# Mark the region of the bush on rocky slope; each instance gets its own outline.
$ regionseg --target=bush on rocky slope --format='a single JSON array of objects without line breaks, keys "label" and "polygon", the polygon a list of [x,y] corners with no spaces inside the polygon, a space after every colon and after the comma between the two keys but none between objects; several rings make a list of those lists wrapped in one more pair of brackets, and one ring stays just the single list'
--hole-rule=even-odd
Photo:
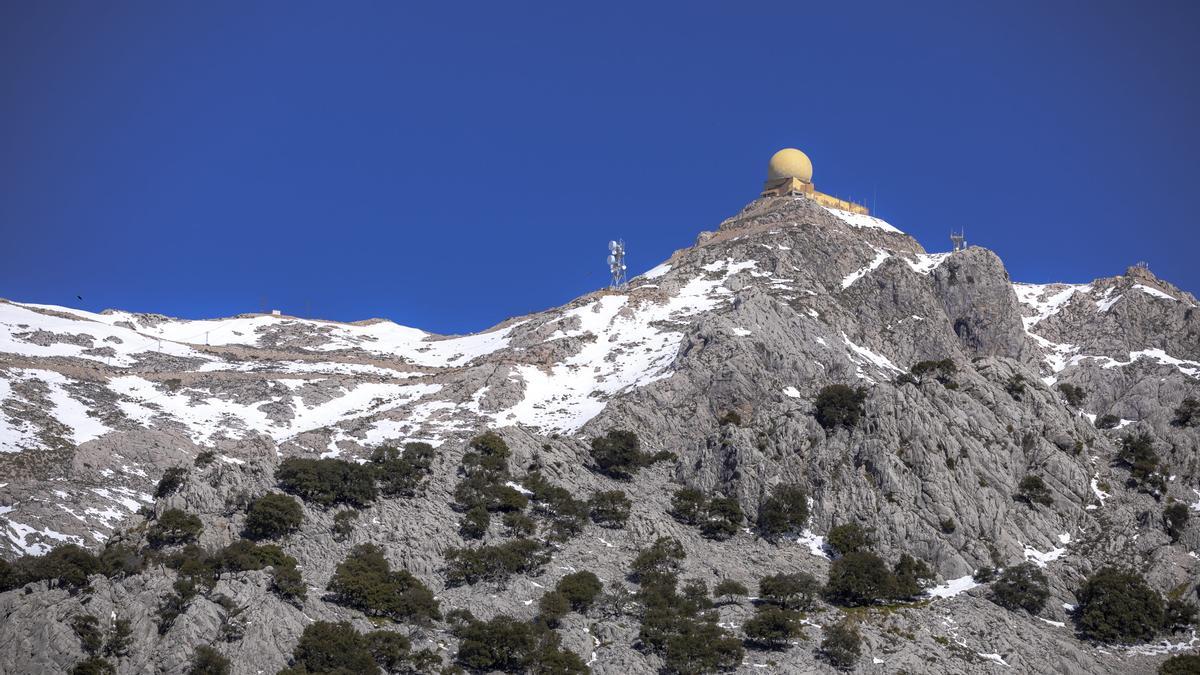
[{"label": "bush on rocky slope", "polygon": [[602,527],[616,529],[623,528],[630,514],[632,503],[621,489],[620,490],[603,491],[593,494],[589,501],[589,513],[591,520]]},{"label": "bush on rocky slope", "polygon": [[575,653],[561,649],[559,635],[542,624],[534,622],[523,622],[505,615],[498,616],[488,621],[479,621],[468,613],[463,613],[463,620],[456,625],[453,632],[460,640],[456,661],[471,672],[480,673],[499,671],[506,673],[552,673],[567,675],[587,673],[588,669]]},{"label": "bush on rocky slope", "polygon": [[1200,426],[1200,400],[1191,397],[1183,399],[1181,403],[1174,411],[1174,417],[1171,424],[1180,427],[1195,427]]},{"label": "bush on rocky slope", "polygon": [[1049,596],[1048,580],[1043,572],[1034,564],[1027,562],[1006,568],[991,586],[989,598],[998,605],[1010,610],[1023,609],[1031,614],[1036,614],[1043,608]]},{"label": "bush on rocky slope", "polygon": [[201,645],[195,650],[186,675],[229,675],[232,671],[232,664],[230,660],[211,646]]},{"label": "bush on rocky slope", "polygon": [[642,452],[639,439],[634,432],[625,430],[610,430],[605,434],[591,440],[591,456],[594,470],[612,478],[626,480],[636,474],[640,469],[660,461],[674,458],[674,454],[667,451],[651,454]]},{"label": "bush on rocky slope", "polygon": [[70,672],[70,675],[116,675],[116,668],[112,663],[103,658],[96,656],[90,656],[74,665]]},{"label": "bush on rocky slope", "polygon": [[1190,518],[1190,510],[1186,504],[1180,502],[1176,502],[1167,506],[1164,510],[1162,516],[1162,520],[1165,530],[1172,542],[1176,542],[1182,536],[1183,532],[1186,528]]},{"label": "bush on rocky slope", "polygon": [[918,595],[933,578],[933,573],[924,562],[903,554],[893,570],[889,570],[883,560],[872,551],[862,548],[846,554],[836,560],[830,565],[827,581],[823,590],[824,597],[831,603],[846,606],[864,606],[887,600],[908,600]]},{"label": "bush on rocky slope", "polygon": [[774,606],[760,606],[751,618],[744,623],[743,630],[750,645],[766,649],[779,649],[788,646],[789,641],[803,635],[801,617],[797,612]]},{"label": "bush on rocky slope", "polygon": [[1017,491],[1014,495],[1015,499],[1022,501],[1032,506],[1037,505],[1050,506],[1054,504],[1054,499],[1044,481],[1039,475],[1030,474],[1023,477],[1019,483]]},{"label": "bush on rocky slope", "polygon": [[363,544],[353,548],[343,562],[339,564],[328,586],[334,602],[359,610],[370,616],[385,617],[398,621],[425,624],[440,617],[439,604],[425,584],[406,570],[392,570],[381,549],[373,544]]},{"label": "bush on rocky slope", "polygon": [[147,540],[152,547],[159,547],[170,546],[194,542],[203,530],[202,522],[198,516],[179,509],[168,509],[157,518],[147,531]]},{"label": "bush on rocky slope", "polygon": [[1164,628],[1165,619],[1164,604],[1160,595],[1137,573],[1106,566],[1090,576],[1076,594],[1079,601],[1074,613],[1077,628],[1085,638],[1108,643],[1135,643],[1150,640]]},{"label": "bush on rocky slope", "polygon": [[826,544],[836,553],[843,556],[870,548],[872,543],[870,536],[861,525],[854,523],[846,523],[832,527],[826,537]]},{"label": "bush on rocky slope", "polygon": [[303,522],[303,511],[301,505],[292,497],[284,494],[270,493],[259,498],[253,502],[247,512],[245,531],[247,537],[258,540],[278,538],[297,531]]},{"label": "bush on rocky slope", "polygon": [[62,587],[74,594],[89,587],[88,579],[90,575],[105,572],[101,561],[89,551],[75,544],[64,544],[53,549],[44,556],[23,556],[10,565],[7,561],[0,560],[0,592],[21,587],[27,584],[39,581],[50,581],[52,586]]},{"label": "bush on rocky slope", "polygon": [[187,469],[180,467],[171,467],[166,470],[158,483],[154,492],[155,499],[162,499],[176,492],[183,484],[187,474]]},{"label": "bush on rocky slope", "polygon": [[828,431],[841,427],[849,429],[855,427],[860,419],[865,414],[864,405],[866,398],[866,390],[862,388],[855,388],[842,384],[831,384],[822,388],[814,402],[814,414],[819,424]]},{"label": "bush on rocky slope", "polygon": [[387,673],[422,673],[437,672],[442,665],[441,657],[429,650],[412,651],[408,638],[394,632],[379,630],[364,635],[357,632],[348,621],[337,623],[318,621],[307,625],[293,651],[289,667],[277,675],[314,675],[322,673],[366,675],[379,673],[381,668]]},{"label": "bush on rocky slope", "polygon": [[290,457],[283,460],[276,471],[275,478],[280,488],[308,502],[327,507],[337,504],[346,504],[359,508],[369,505],[377,498],[374,473],[368,466],[333,458],[318,459]]},{"label": "bush on rocky slope", "polygon": [[795,573],[780,573],[763,577],[759,582],[759,596],[763,602],[774,604],[784,609],[797,610],[810,610],[820,590],[820,585],[812,575],[804,572]]},{"label": "bush on rocky slope", "polygon": [[744,518],[739,502],[735,499],[721,496],[709,497],[702,492],[693,488],[680,488],[672,498],[671,515],[682,523],[699,527],[702,535],[709,539],[724,540],[734,535]]},{"label": "bush on rocky slope", "polygon": [[1086,391],[1083,387],[1066,382],[1057,384],[1057,387],[1062,394],[1069,405],[1073,407],[1077,408],[1086,400]]},{"label": "bush on rocky slope", "polygon": [[381,492],[384,496],[393,497],[399,496],[410,497],[414,495],[422,481],[430,474],[435,452],[430,444],[422,442],[408,442],[403,447],[403,451],[392,446],[380,446],[372,452],[370,459]]},{"label": "bush on rocky slope", "polygon": [[835,668],[842,670],[851,670],[859,658],[861,651],[861,638],[856,627],[848,618],[825,628],[825,636],[817,651],[818,656]]},{"label": "bush on rocky slope", "polygon": [[513,574],[532,572],[549,562],[550,553],[541,543],[529,539],[520,538],[500,544],[467,548],[451,548],[447,550],[445,575],[448,586],[472,584],[482,581],[501,583],[507,580]]},{"label": "bush on rocky slope", "polygon": [[1171,657],[1164,661],[1159,667],[1157,671],[1158,675],[1195,675],[1200,672],[1200,654],[1179,654]]},{"label": "bush on rocky slope", "polygon": [[1135,435],[1127,435],[1122,438],[1120,450],[1117,457],[1117,463],[1130,471],[1130,483],[1141,490],[1156,494],[1161,493],[1164,488],[1164,480],[1159,471],[1159,457],[1153,446],[1153,439],[1145,432]]},{"label": "bush on rocky slope", "polygon": [[774,492],[760,505],[757,521],[757,528],[760,535],[773,542],[782,536],[799,532],[806,524],[809,514],[809,510],[807,493],[802,487],[792,484],[782,484],[775,487]]}]

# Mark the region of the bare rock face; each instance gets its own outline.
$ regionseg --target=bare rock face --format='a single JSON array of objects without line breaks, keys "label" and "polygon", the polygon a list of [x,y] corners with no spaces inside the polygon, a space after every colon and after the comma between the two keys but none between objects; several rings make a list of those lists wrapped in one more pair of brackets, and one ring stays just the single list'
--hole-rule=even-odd
[{"label": "bare rock face", "polygon": [[[304,526],[279,542],[303,574],[309,597],[295,606],[271,593],[269,571],[227,573],[190,603],[166,634],[158,631],[158,609],[178,575],[161,563],[126,577],[93,576],[91,593],[74,595],[41,581],[0,596],[0,672],[62,672],[84,657],[68,623],[80,613],[133,622],[131,653],[114,661],[120,672],[182,672],[198,645],[215,645],[242,674],[284,669],[306,624],[349,619],[362,633],[375,628],[365,615],[333,603],[325,592],[336,567],[357,544],[379,544],[393,568],[405,568],[432,588],[445,610],[468,607],[477,617],[534,618],[540,596],[569,571],[591,570],[610,588],[625,582],[636,552],[661,536],[676,537],[686,553],[680,579],[737,580],[752,589],[765,574],[804,571],[824,580],[832,560],[820,539],[838,524],[858,523],[871,533],[874,549],[891,565],[905,553],[927,562],[939,578],[926,602],[856,612],[864,643],[860,672],[988,673],[1007,666],[1019,672],[1150,673],[1166,656],[1196,643],[1186,632],[1156,646],[1104,647],[1077,640],[1066,611],[1085,576],[1108,563],[1136,567],[1160,592],[1195,598],[1200,530],[1193,519],[1173,540],[1162,527],[1162,507],[1175,501],[1200,510],[1200,429],[1176,422],[1186,398],[1200,398],[1200,322],[1195,298],[1139,268],[1088,284],[1013,284],[997,255],[983,248],[932,254],[888,223],[791,198],[760,199],[620,291],[600,291],[473,335],[441,337],[381,320],[351,324],[254,315],[199,322],[113,311],[98,314],[0,302],[0,516],[7,559],[73,542],[98,550],[110,542],[143,546],[148,521],[179,508],[201,517],[200,546],[215,551],[243,537],[247,505],[277,488],[274,471],[286,456],[364,460],[380,445],[420,439],[437,447],[431,474],[414,497],[386,497],[362,508],[349,531],[334,532],[336,509],[304,504]],[[501,584],[449,585],[445,551],[464,544],[453,499],[467,440],[484,429],[497,429],[513,451],[508,463],[516,478],[534,470],[578,499],[620,488],[633,503],[623,530],[588,526],[566,542],[554,542],[549,565]],[[567,616],[558,630],[564,645],[599,673],[658,673],[662,659],[638,648],[638,610]],[[1033,561],[1048,576],[1050,599],[1036,616],[1000,609],[970,578],[975,569]],[[833,672],[813,651],[844,610],[821,602],[806,616],[805,638],[780,651],[749,650],[738,672]],[[733,537],[714,542],[671,516],[671,495],[683,486],[735,498],[746,517]],[[636,432],[644,451],[674,453],[627,482],[591,470],[589,440],[616,428]],[[781,484],[800,484],[809,494],[811,515],[804,531],[772,544],[751,531],[761,505]],[[863,393],[863,418],[852,427],[823,428],[813,403],[829,384],[847,384]],[[1117,460],[1124,437],[1149,437],[1165,479],[1158,493],[1131,485],[1129,467]],[[389,626],[451,661],[458,643],[447,624]],[[754,605],[734,602],[718,606],[722,629],[739,638]],[[1015,500],[1023,478],[1041,479],[1049,504]],[[179,489],[155,499],[157,481],[169,467],[186,470]],[[486,543],[509,540],[496,513]],[[936,376],[914,365],[946,363]]]},{"label": "bare rock face", "polygon": [[931,273],[954,331],[968,353],[974,356],[1003,356],[1014,359],[1021,357],[1025,341],[1020,312],[1010,279],[1000,259],[991,251],[978,247],[972,247],[955,254]]}]

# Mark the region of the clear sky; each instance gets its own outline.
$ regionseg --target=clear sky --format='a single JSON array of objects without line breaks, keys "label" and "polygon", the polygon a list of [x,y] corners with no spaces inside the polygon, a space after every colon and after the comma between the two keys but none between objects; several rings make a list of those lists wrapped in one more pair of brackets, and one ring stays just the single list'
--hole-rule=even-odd
[{"label": "clear sky", "polygon": [[950,228],[965,228],[970,241],[998,251],[1016,280],[1082,282],[1146,260],[1156,274],[1192,292],[1200,291],[1196,196],[1200,191],[1200,2],[686,2],[5,2],[0,10],[0,297],[97,309],[112,307],[198,318],[275,308],[298,315],[347,320],[380,316],[437,332],[477,331],[510,316],[557,305],[606,283],[605,243],[615,236],[627,240],[631,273],[650,268],[758,195],[771,152],[792,145],[811,155],[819,190],[861,199],[932,251],[947,250]]}]

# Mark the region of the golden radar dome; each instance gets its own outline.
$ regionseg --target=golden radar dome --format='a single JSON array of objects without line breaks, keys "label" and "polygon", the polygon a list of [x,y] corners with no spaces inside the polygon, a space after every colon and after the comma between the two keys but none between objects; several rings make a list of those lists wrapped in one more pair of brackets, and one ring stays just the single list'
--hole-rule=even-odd
[{"label": "golden radar dome", "polygon": [[813,170],[811,162],[807,155],[798,149],[787,148],[777,151],[771,158],[768,167],[768,181],[784,178],[795,178],[807,183],[811,183]]}]

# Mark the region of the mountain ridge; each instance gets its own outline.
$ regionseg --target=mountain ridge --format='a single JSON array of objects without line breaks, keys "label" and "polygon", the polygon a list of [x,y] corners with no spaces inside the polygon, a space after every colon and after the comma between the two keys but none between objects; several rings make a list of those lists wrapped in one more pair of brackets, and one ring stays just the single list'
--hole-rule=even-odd
[{"label": "mountain ridge", "polygon": [[[1138,519],[1158,501],[1123,486],[1125,469],[1113,464],[1123,433],[1150,434],[1172,472],[1163,492],[1197,511],[1197,431],[1171,425],[1172,410],[1200,388],[1200,325],[1195,298],[1139,268],[1081,285],[1013,284],[997,255],[980,247],[934,254],[886,222],[792,198],[758,199],[619,291],[599,290],[555,308],[508,319],[481,333],[443,337],[388,322],[341,323],[256,315],[193,322],[119,312],[97,314],[0,302],[0,410],[6,555],[42,553],[63,540],[95,546],[170,506],[196,511],[205,522],[204,545],[228,545],[242,517],[226,505],[236,489],[267,491],[281,457],[365,458],[380,443],[430,441],[440,454],[428,493],[409,504],[387,499],[372,508],[379,529],[356,533],[354,542],[381,542],[392,560],[438,587],[444,543],[456,541],[452,466],[472,434],[495,428],[513,448],[515,465],[536,467],[577,494],[619,486],[634,496],[635,512],[625,533],[589,533],[555,552],[556,565],[592,565],[607,579],[621,578],[624,555],[662,535],[683,541],[691,574],[746,578],[771,568],[823,572],[830,562],[819,544],[833,526],[851,520],[873,529],[880,554],[925,559],[940,577],[929,614],[904,610],[918,638],[906,644],[888,639],[888,619],[864,629],[872,651],[893,667],[927,668],[931,672],[988,672],[997,659],[1033,672],[1051,661],[1060,672],[1145,672],[1156,655],[1132,650],[1112,660],[1068,634],[1044,633],[1069,619],[1053,602],[1040,617],[1014,618],[988,602],[969,580],[976,568],[1030,560],[1049,573],[1051,598],[1059,605],[1075,602],[1074,589],[1099,559],[1138,560],[1158,587],[1195,589],[1198,533],[1193,525],[1176,544]],[[740,533],[728,545],[711,545],[671,519],[668,491],[682,485],[736,499],[750,516],[776,484],[804,484],[813,502],[808,529],[786,548]],[[648,452],[672,451],[680,460],[620,484],[586,470],[588,440],[615,428],[634,431]],[[650,672],[656,661],[633,650],[628,627],[619,622],[600,628],[607,646],[592,653],[592,628],[572,624],[564,640],[599,672]],[[258,593],[252,574],[227,592],[268,605],[282,618],[279,632],[228,647],[258,669],[281,668],[303,621]],[[287,546],[310,582],[326,580],[348,546],[329,539],[330,515],[310,508],[306,528]],[[811,414],[818,391],[831,382],[864,387],[866,420],[861,428],[829,432]],[[141,654],[128,668],[178,669],[218,610],[203,606],[169,645],[144,634]],[[932,638],[966,639],[937,629],[942,604],[963,608],[955,619],[978,627],[1003,620],[1010,632],[993,636],[974,633],[970,659]],[[166,500],[150,496],[160,475],[209,449],[218,460]],[[1022,478],[1033,473],[1044,479],[1055,506],[1037,510],[1012,500]],[[903,383],[914,365],[943,359],[957,364],[953,378]],[[31,608],[56,596],[48,589],[28,606],[10,592],[0,608],[40,626]],[[790,649],[781,671],[822,668],[805,649]],[[477,591],[447,587],[438,589],[453,607],[481,602]],[[348,616],[315,598],[303,610],[319,616]],[[525,600],[500,598],[489,609],[522,614]],[[1062,383],[1087,390],[1077,406],[1063,399]],[[5,638],[27,645],[31,638],[12,621]],[[133,590],[103,581],[114,604]],[[1119,417],[1115,431],[1095,428],[1098,416]],[[153,601],[133,601],[147,626]],[[731,625],[746,619],[738,608],[727,608]],[[30,667],[14,655],[6,668]],[[153,579],[160,595],[170,575]],[[733,411],[742,423],[721,423]]]}]

